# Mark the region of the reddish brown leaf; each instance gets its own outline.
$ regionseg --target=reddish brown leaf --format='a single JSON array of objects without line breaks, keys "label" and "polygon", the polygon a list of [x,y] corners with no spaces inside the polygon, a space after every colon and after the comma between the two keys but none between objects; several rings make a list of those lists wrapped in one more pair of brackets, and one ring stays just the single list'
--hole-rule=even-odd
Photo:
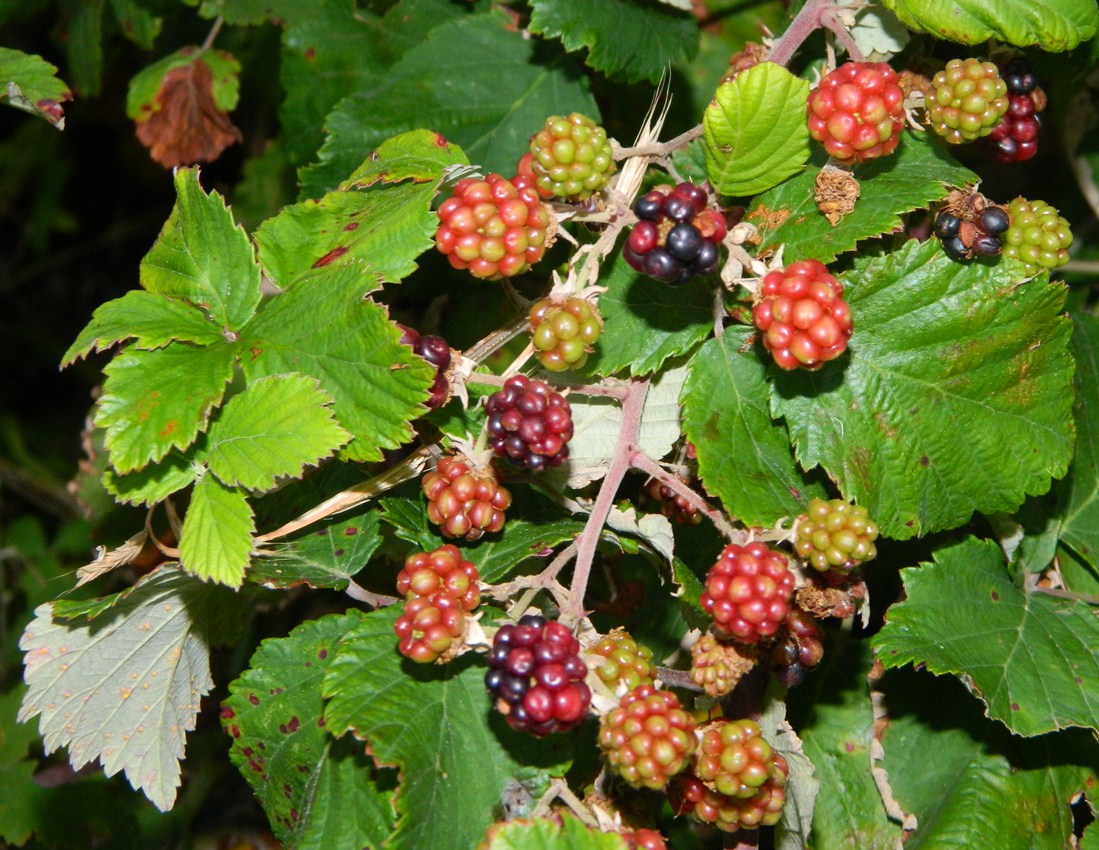
[{"label": "reddish brown leaf", "polygon": [[137,137],[150,151],[152,158],[166,168],[211,161],[217,158],[225,148],[241,139],[240,131],[233,126],[227,114],[217,108],[212,95],[212,74],[208,65],[200,59],[189,64],[175,68],[164,76],[156,97],[157,109],[145,120],[137,124]]}]

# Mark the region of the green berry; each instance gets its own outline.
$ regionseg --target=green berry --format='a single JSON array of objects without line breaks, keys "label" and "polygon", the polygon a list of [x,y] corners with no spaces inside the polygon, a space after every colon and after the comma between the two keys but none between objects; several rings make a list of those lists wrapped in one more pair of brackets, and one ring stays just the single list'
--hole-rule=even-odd
[{"label": "green berry", "polygon": [[602,320],[595,305],[583,298],[569,297],[563,300],[550,298],[542,299],[534,304],[529,315],[532,332],[532,341],[543,367],[550,371],[558,372],[573,368],[580,368],[586,361],[591,346],[602,333]]},{"label": "green berry", "polygon": [[866,508],[838,499],[829,500],[813,499],[797,527],[795,548],[799,556],[821,572],[838,571],[842,573],[849,572],[856,566],[877,556],[874,542],[878,536],[878,528],[868,515]]},{"label": "green berry", "polygon": [[950,143],[959,144],[975,140],[992,132],[1007,112],[1009,102],[1006,83],[1000,76],[997,66],[992,63],[970,58],[965,60],[953,59],[948,62],[946,68],[935,75],[926,103],[932,129]]},{"label": "green berry", "polygon": [[652,660],[652,651],[632,638],[625,630],[616,627],[587,650],[588,654],[597,658],[591,660],[597,675],[611,689],[632,690],[644,684],[653,685],[657,670]]},{"label": "green berry", "polygon": [[1003,235],[1003,254],[1025,263],[1027,276],[1036,274],[1044,269],[1053,269],[1065,264],[1069,258],[1067,249],[1072,243],[1073,239],[1069,223],[1059,215],[1058,210],[1043,201],[1030,201],[1020,197],[1010,202],[1008,211],[1012,224]]},{"label": "green berry", "polygon": [[604,188],[615,169],[610,143],[604,129],[582,114],[572,113],[568,117],[550,116],[543,128],[531,138],[529,150],[532,157],[531,166],[539,193],[543,196],[574,200],[584,200]]}]

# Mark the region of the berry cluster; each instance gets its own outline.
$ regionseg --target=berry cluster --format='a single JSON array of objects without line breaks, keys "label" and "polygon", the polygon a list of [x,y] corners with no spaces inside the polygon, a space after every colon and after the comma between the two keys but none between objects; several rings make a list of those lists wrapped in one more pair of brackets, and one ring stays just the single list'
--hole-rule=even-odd
[{"label": "berry cluster", "polygon": [[567,400],[543,382],[516,375],[506,380],[503,388],[488,398],[486,405],[488,434],[495,454],[534,471],[556,466],[568,458],[567,442],[573,435],[571,409]]},{"label": "berry cluster", "polygon": [[763,334],[763,344],[772,354],[777,365],[786,370],[792,370],[799,367],[815,371],[844,352],[853,329],[850,311],[843,297],[843,286],[818,260],[803,260],[767,274],[763,279],[752,314],[753,322]]},{"label": "berry cluster", "polygon": [[666,842],[660,833],[649,829],[639,829],[620,833],[625,843],[627,850],[668,850]]},{"label": "berry cluster", "polygon": [[407,599],[403,611],[393,627],[400,640],[397,648],[401,654],[419,663],[428,663],[447,656],[454,643],[464,632],[465,614],[474,610],[479,603],[478,571],[470,561],[464,560],[456,546],[448,544],[429,552],[417,552],[408,557],[397,577],[397,591]]},{"label": "berry cluster", "polygon": [[529,164],[539,195],[565,199],[584,200],[605,187],[616,168],[606,131],[584,115],[572,112],[568,117],[552,116],[546,120],[545,126],[531,138],[529,148],[531,159]]},{"label": "berry cluster", "polygon": [[476,277],[486,279],[515,276],[526,270],[543,256],[552,219],[549,212],[532,186],[517,184],[494,172],[484,179],[464,178],[457,183],[453,196],[444,201],[438,210],[440,224],[436,234],[436,245],[455,269],[468,269]]},{"label": "berry cluster", "polygon": [[905,123],[904,96],[899,86],[896,73],[885,63],[848,62],[823,77],[808,99],[808,128],[812,137],[822,144],[831,156],[842,163],[860,162],[889,154],[896,148]]},{"label": "berry cluster", "polygon": [[774,755],[772,747],[763,739],[761,729],[756,722],[746,719],[732,721],[720,719],[700,729],[698,749],[694,759],[694,774],[720,794],[731,797],[745,798],[753,796],[772,775]]},{"label": "berry cluster", "polygon": [[796,579],[788,568],[785,556],[757,541],[742,547],[734,544],[727,545],[718,560],[708,571],[700,601],[704,610],[713,617],[717,628],[723,633],[742,643],[754,643],[775,633],[787,614]]},{"label": "berry cluster", "polygon": [[646,490],[651,499],[658,505],[661,513],[666,517],[679,524],[692,526],[697,525],[702,521],[702,515],[698,508],[693,505],[682,495],[677,493],[657,479],[653,479],[648,483]]},{"label": "berry cluster", "polygon": [[435,471],[429,472],[422,480],[422,489],[428,501],[427,516],[432,523],[439,525],[442,533],[451,537],[463,537],[468,540],[477,540],[486,532],[500,531],[504,523],[504,512],[511,503],[511,493],[497,482],[495,475],[490,469],[476,469],[462,457],[451,455],[440,459]]},{"label": "berry cluster", "polygon": [[776,678],[787,687],[798,684],[803,681],[808,670],[818,664],[823,656],[823,631],[817,619],[802,609],[794,607],[787,615],[780,633],[781,637],[772,650],[772,660],[774,665]]},{"label": "berry cluster", "polygon": [[532,340],[542,366],[549,371],[558,372],[583,366],[594,343],[602,333],[602,320],[594,304],[586,299],[575,297],[569,297],[562,300],[549,298],[541,299],[533,305],[529,317],[532,333]]},{"label": "berry cluster", "polygon": [[496,632],[488,658],[489,669],[485,677],[485,684],[511,728],[542,736],[571,729],[583,721],[590,705],[591,694],[584,680],[588,669],[579,654],[579,642],[565,626],[536,615],[526,615],[515,625],[504,625]]},{"label": "berry cluster", "polygon": [[589,661],[595,663],[595,672],[604,683],[613,690],[632,690],[643,684],[653,684],[656,674],[656,669],[652,659],[652,651],[632,638],[625,630],[617,627],[588,648]]},{"label": "berry cluster", "polygon": [[452,358],[449,346],[442,337],[434,335],[421,336],[416,330],[401,324],[397,324],[401,332],[399,342],[411,347],[415,353],[436,367],[436,374],[426,403],[429,409],[436,409],[445,403],[449,395],[449,384],[446,377],[447,371],[450,367]]},{"label": "berry cluster", "polygon": [[1010,225],[1009,215],[1000,206],[985,206],[974,218],[966,218],[947,210],[941,211],[935,219],[934,230],[940,241],[946,254],[954,260],[963,261],[975,256],[994,257],[1002,252],[1002,237]]},{"label": "berry cluster", "polygon": [[865,507],[851,504],[841,499],[826,500],[815,498],[808,505],[806,514],[799,519],[794,545],[798,555],[821,573],[836,570],[847,573],[860,564],[876,557],[874,542],[878,536],[878,528],[870,518]]},{"label": "berry cluster", "polygon": [[623,250],[623,256],[632,268],[661,282],[677,286],[685,283],[694,276],[711,274],[716,270],[719,256],[719,245],[726,235],[726,223],[721,213],[707,207],[708,194],[699,186],[684,182],[673,187],[660,185],[637,200],[633,209],[640,220],[632,229]]},{"label": "berry cluster", "polygon": [[1044,269],[1051,270],[1065,264],[1069,258],[1067,249],[1072,244],[1073,238],[1070,226],[1067,220],[1060,216],[1058,210],[1043,201],[1032,201],[1019,197],[1010,202],[1008,207],[1011,220],[1011,225],[1003,236],[1003,254],[1024,262],[1028,276],[1036,274]]},{"label": "berry cluster", "polygon": [[672,692],[658,689],[652,684],[646,684],[626,693],[621,699],[618,706],[605,716],[599,731],[598,741],[611,768],[632,787],[664,788],[672,776],[684,769],[696,746],[695,723]]},{"label": "berry cluster", "polygon": [[715,635],[704,634],[691,646],[691,663],[689,678],[709,696],[718,697],[731,692],[742,677],[756,665],[756,652],[755,647],[742,644],[721,642]]},{"label": "berry cluster", "polygon": [[1005,163],[1029,160],[1037,153],[1038,139],[1041,128],[1040,114],[1045,108],[1047,101],[1045,93],[1038,85],[1037,76],[1027,60],[1017,56],[1000,71],[1007,90],[1009,103],[1004,117],[988,136],[986,143],[992,157],[998,162]]},{"label": "berry cluster", "polygon": [[703,823],[711,824],[724,832],[734,832],[742,828],[748,829],[776,824],[780,819],[785,800],[785,790],[789,769],[786,759],[776,753],[773,757],[772,776],[760,786],[755,794],[745,799],[722,794],[710,787],[690,771],[675,779],[668,792],[676,814],[686,814]]},{"label": "berry cluster", "polygon": [[995,64],[972,58],[950,60],[944,69],[936,74],[926,101],[932,129],[950,143],[961,144],[989,135],[1008,111],[1008,88]]}]

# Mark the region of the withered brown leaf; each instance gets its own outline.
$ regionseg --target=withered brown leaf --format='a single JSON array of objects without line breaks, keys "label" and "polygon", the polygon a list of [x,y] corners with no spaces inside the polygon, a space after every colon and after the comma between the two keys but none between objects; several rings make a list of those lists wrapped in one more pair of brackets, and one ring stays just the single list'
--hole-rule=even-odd
[{"label": "withered brown leaf", "polygon": [[212,71],[206,63],[199,58],[192,63],[174,68],[165,75],[156,96],[157,109],[145,120],[137,124],[136,132],[139,139],[149,150],[153,159],[166,168],[215,160],[226,147],[241,140],[240,131],[230,122],[228,114],[218,109],[212,95]]}]

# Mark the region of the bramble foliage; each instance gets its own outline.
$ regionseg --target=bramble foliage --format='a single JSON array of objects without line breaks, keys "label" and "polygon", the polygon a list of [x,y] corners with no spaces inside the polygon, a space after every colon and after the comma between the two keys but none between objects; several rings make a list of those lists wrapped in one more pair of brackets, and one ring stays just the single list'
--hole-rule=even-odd
[{"label": "bramble foliage", "polygon": [[[62,71],[36,54],[0,46],[0,99],[65,128],[64,102],[99,90],[116,35],[145,51],[120,107],[174,191],[174,207],[132,274],[137,286],[99,305],[60,359],[103,371],[84,437],[88,456],[72,486],[87,516],[51,542],[33,519],[6,524],[19,616],[2,621],[21,654],[23,680],[0,692],[0,840],[19,847],[72,847],[201,829],[268,825],[240,840],[294,848],[627,848],[659,831],[673,850],[727,846],[917,848],[1094,846],[1099,732],[1099,376],[1094,295],[1099,139],[1095,133],[1099,13],[1092,0],[890,0],[856,9],[808,0],[791,14],[778,1],[536,0],[511,3],[188,0],[170,12],[147,0],[57,5],[68,39]],[[947,144],[929,129],[928,79],[959,57],[990,79],[1022,54],[1038,69],[1039,155],[995,164],[981,144]],[[1050,226],[1003,222],[1010,250],[978,242],[989,207],[1005,218],[1038,208]],[[95,761],[145,795],[160,814],[75,771]],[[949,92],[962,112],[986,109],[957,81]],[[953,218],[949,252],[930,226],[941,210]],[[86,790],[71,831],[55,821]],[[99,551],[70,581],[66,569],[95,543]],[[244,161],[230,179],[219,170],[224,150]],[[610,668],[644,667],[633,687]],[[750,45],[761,24],[781,36]]]}]

